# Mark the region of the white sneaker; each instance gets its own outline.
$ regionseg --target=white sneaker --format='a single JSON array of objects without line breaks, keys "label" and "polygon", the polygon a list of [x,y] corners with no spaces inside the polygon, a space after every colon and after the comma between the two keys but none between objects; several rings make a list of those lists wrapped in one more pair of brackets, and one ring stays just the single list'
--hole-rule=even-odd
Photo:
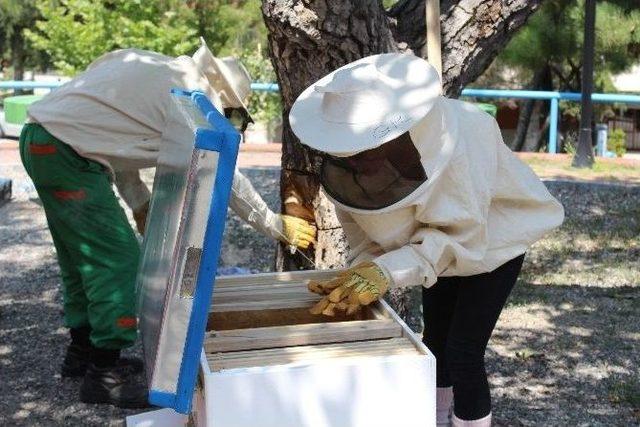
[{"label": "white sneaker", "polygon": [[472,420],[462,420],[456,417],[454,413],[452,416],[452,427],[491,427],[491,423],[492,415],[490,412],[488,415],[480,419]]},{"label": "white sneaker", "polygon": [[453,400],[453,387],[438,387],[436,394],[436,423],[437,427],[451,427],[452,418]]}]

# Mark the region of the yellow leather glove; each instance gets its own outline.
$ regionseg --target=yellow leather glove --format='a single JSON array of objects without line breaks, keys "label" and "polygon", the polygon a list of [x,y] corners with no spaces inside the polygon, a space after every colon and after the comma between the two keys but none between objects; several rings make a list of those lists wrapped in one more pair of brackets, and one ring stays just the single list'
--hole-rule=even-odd
[{"label": "yellow leather glove", "polygon": [[282,222],[282,232],[286,239],[284,243],[292,245],[302,249],[307,249],[311,244],[315,243],[316,233],[316,227],[303,219],[287,215],[279,215]]},{"label": "yellow leather glove", "polygon": [[310,281],[307,288],[312,292],[326,296],[309,310],[313,314],[323,314],[329,316],[335,316],[335,310],[345,311],[348,316],[358,311],[362,306],[366,306],[382,297],[389,288],[389,281],[381,268],[373,262],[366,262],[344,271],[339,274],[337,278],[329,281]]},{"label": "yellow leather glove", "polygon": [[149,207],[149,200],[143,205],[137,209],[133,211],[133,217],[136,223],[136,227],[138,231],[143,236],[145,232],[146,221],[148,213]]}]

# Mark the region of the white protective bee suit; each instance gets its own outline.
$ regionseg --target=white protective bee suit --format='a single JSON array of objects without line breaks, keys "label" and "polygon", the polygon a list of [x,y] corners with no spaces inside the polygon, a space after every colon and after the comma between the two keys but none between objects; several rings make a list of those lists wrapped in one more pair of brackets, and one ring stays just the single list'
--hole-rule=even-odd
[{"label": "white protective bee suit", "polygon": [[[172,88],[203,91],[220,112],[225,107],[245,107],[240,99],[245,97],[249,92],[250,78],[243,66],[239,65],[239,76],[226,76],[219,66],[230,65],[237,61],[231,58],[216,59],[204,44],[192,57],[187,56],[171,57],[152,52],[135,49],[122,49],[104,55],[92,63],[87,70],[31,106],[28,111],[30,121],[41,124],[51,134],[70,146],[79,154],[102,164],[110,171],[121,196],[134,212],[150,200],[149,190],[140,178],[139,169],[155,166],[162,146],[167,141],[163,137],[172,111],[169,94]],[[230,202],[230,207],[244,220],[263,234],[278,239],[282,239],[282,221],[280,216],[271,211],[246,177],[236,170]]]},{"label": "white protective bee suit", "polygon": [[394,178],[392,166],[380,176],[356,177],[323,168],[321,178],[326,194],[334,204],[350,246],[349,264],[371,261],[384,269],[393,287],[433,285],[439,276],[468,276],[491,271],[525,252],[530,245],[561,224],[564,216],[563,208],[528,166],[521,162],[503,142],[495,119],[472,104],[441,97],[439,80],[432,67],[421,59],[410,55],[386,54],[365,58],[333,72],[302,93],[292,108],[290,118],[293,130],[304,144],[340,159],[371,150],[408,131],[426,178],[418,183]]}]

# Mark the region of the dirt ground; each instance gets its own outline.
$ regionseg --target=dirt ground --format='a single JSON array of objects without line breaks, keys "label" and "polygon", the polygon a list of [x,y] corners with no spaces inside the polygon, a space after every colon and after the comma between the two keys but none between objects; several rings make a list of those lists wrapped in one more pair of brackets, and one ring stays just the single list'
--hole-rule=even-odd
[{"label": "dirt ground", "polygon": [[[522,277],[501,317],[487,351],[487,369],[490,375],[495,417],[500,426],[627,426],[640,425],[640,253],[640,187],[606,186],[550,182],[547,186],[566,206],[567,220],[562,227],[534,246],[527,257]],[[57,426],[119,425],[125,416],[134,412],[108,407],[77,403],[78,380],[61,380],[58,371],[67,340],[67,332],[62,326],[58,268],[43,212],[21,168],[17,166],[1,166],[0,175],[14,179],[14,200],[0,208],[0,397],[0,425]],[[226,232],[222,264],[266,271],[273,265],[273,244],[253,231],[233,214]],[[273,207],[277,206],[278,170],[269,168],[248,170],[249,177]]]},{"label": "dirt ground", "polygon": [[640,187],[590,186],[584,184],[548,183],[550,190],[565,205],[566,219],[562,227],[536,244],[528,254],[520,282],[516,287],[501,317],[489,346],[487,361],[492,384],[496,415],[505,425],[626,426],[640,425],[640,268]]}]

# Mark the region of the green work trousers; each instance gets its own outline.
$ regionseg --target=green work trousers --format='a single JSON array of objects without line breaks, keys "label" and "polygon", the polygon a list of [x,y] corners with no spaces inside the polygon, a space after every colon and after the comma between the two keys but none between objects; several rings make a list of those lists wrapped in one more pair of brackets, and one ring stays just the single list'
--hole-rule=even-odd
[{"label": "green work trousers", "polygon": [[41,125],[31,123],[25,125],[20,137],[20,152],[23,165],[31,178],[42,202],[57,254],[63,288],[64,313],[65,325],[70,328],[91,327],[90,340],[95,347],[106,349],[122,349],[133,344],[137,335],[135,311],[135,282],[139,256],[139,244],[123,210],[114,194],[109,174],[102,165],[79,155],[70,147],[53,136]]}]

